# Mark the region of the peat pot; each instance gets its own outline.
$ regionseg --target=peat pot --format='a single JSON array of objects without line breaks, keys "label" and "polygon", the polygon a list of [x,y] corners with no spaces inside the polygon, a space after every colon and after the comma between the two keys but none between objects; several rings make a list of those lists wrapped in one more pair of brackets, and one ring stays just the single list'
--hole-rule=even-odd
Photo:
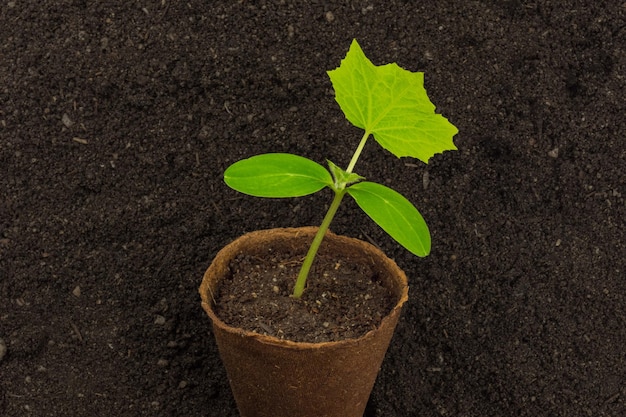
[{"label": "peat pot", "polygon": [[383,283],[396,297],[397,303],[377,328],[358,338],[334,342],[308,343],[285,340],[232,327],[222,321],[214,312],[212,294],[216,293],[221,279],[229,274],[229,263],[241,253],[260,256],[271,248],[274,253],[284,250],[305,254],[317,230],[315,227],[262,230],[245,234],[219,251],[203,278],[199,291],[202,299],[202,306],[212,321],[214,333],[221,358],[225,367],[241,417],[362,417],[372,388],[403,306],[408,297],[407,279],[403,271],[379,249],[368,243],[328,232],[320,248],[320,253],[338,254],[347,259],[368,263],[377,272]]}]

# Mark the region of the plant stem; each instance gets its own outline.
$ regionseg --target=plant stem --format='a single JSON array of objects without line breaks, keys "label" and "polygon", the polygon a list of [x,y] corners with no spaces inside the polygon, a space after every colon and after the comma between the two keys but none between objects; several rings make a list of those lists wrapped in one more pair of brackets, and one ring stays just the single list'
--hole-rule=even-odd
[{"label": "plant stem", "polygon": [[341,190],[336,190],[334,198],[316,234],[310,246],[299,273],[293,292],[292,297],[297,299],[301,297],[305,287],[307,278],[311,267],[322,241],[335,215],[343,197],[346,193],[345,189]]},{"label": "plant stem", "polygon": [[[310,246],[297,278],[292,297],[298,299],[302,296],[305,288],[308,275],[319,248],[328,229],[346,192],[346,187],[339,189],[333,188],[335,195],[333,200]],[[367,130],[359,143],[346,172],[351,173],[361,153],[370,134]]]},{"label": "plant stem", "polygon": [[370,132],[366,130],[353,156],[346,170],[346,172],[351,173],[353,173],[352,172],[361,153],[370,134]]}]

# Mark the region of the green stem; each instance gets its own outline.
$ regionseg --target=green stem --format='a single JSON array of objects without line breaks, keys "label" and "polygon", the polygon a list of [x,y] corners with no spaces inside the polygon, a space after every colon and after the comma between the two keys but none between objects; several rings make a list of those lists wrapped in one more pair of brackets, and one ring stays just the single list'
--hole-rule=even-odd
[{"label": "green stem", "polygon": [[346,172],[351,173],[352,173],[358,159],[361,153],[370,134],[370,132],[366,130],[349,164],[347,170],[346,168]]},{"label": "green stem", "polygon": [[292,297],[298,299],[301,297],[306,285],[306,281],[311,267],[323,239],[335,215],[343,197],[346,193],[346,189],[335,191],[335,196],[317,232],[310,246],[299,273],[293,292]]},{"label": "green stem", "polygon": [[[307,278],[316,255],[325,235],[329,228],[332,221],[343,198],[347,190],[344,188],[338,189],[334,189],[335,195],[333,200],[310,246],[297,278],[292,297],[298,299],[302,296],[306,285]],[[351,160],[346,172],[351,173],[361,153],[370,134],[366,131],[359,144]]]}]

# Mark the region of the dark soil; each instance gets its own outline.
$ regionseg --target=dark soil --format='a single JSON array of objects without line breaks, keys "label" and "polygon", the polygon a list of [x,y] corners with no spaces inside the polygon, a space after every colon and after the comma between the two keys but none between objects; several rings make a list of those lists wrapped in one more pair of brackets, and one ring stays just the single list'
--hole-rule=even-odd
[{"label": "dark soil", "polygon": [[295,299],[291,296],[302,262],[302,257],[291,254],[270,254],[266,257],[241,255],[231,263],[231,275],[222,281],[215,297],[215,312],[222,321],[234,327],[297,342],[325,342],[357,338],[376,328],[397,302],[392,293],[383,286],[374,271],[366,265],[352,262],[341,257],[317,256],[311,270],[306,289],[301,298]]},{"label": "dark soil", "polygon": [[445,416],[626,416],[626,90],[626,6],[623,1],[537,0],[292,2],[288,1],[4,1],[0,6],[0,340],[0,406],[1,416],[237,416],[237,412],[197,290],[205,269],[219,248],[248,230],[319,224],[331,196],[328,192],[292,200],[264,200],[239,195],[222,184],[222,171],[236,160],[263,152],[294,152],[322,163],[326,158],[345,166],[361,134],[346,122],[334,101],[326,70],[337,67],[354,37],[375,64],[394,62],[412,71],[425,71],[426,87],[434,104],[460,131],[455,140],[460,151],[436,156],[428,165],[395,157],[369,142],[355,170],[373,181],[388,183],[418,206],[433,232],[432,255],[420,260],[396,245],[348,200],[331,227],[336,233],[373,240],[408,273],[411,295],[368,404],[366,417]]}]

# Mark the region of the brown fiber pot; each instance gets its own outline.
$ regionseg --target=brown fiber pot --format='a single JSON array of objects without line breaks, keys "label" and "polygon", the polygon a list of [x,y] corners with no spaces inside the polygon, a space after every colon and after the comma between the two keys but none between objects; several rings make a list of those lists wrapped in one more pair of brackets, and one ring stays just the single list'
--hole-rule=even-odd
[{"label": "brown fiber pot", "polygon": [[383,283],[396,295],[397,304],[376,329],[359,338],[336,342],[306,343],[283,340],[231,327],[220,320],[213,311],[212,293],[216,293],[221,279],[229,274],[229,263],[239,254],[244,253],[261,256],[268,253],[286,250],[300,252],[304,257],[317,227],[262,230],[246,234],[225,247],[219,252],[206,272],[199,290],[203,307],[211,319],[216,340],[241,417],[362,417],[372,388],[391,339],[403,305],[408,297],[407,279],[403,271],[382,252],[371,244],[355,239],[328,233],[320,248],[320,253],[338,254],[346,259],[370,264],[379,274]]}]

